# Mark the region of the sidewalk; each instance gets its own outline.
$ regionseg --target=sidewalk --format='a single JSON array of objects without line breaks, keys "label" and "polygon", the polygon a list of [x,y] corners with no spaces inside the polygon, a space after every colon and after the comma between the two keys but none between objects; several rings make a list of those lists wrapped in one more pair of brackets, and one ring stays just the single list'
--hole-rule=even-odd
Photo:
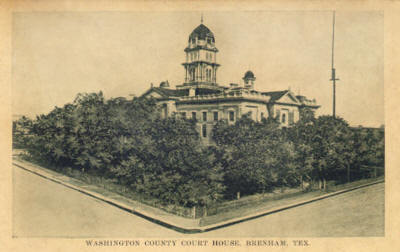
[{"label": "sidewalk", "polygon": [[201,219],[190,219],[174,215],[153,207],[144,204],[127,198],[94,185],[88,185],[78,180],[28,162],[13,159],[13,165],[20,168],[67,187],[117,207],[123,210],[131,213],[168,228],[184,233],[194,233],[205,232],[224,227],[249,220],[281,211],[299,206],[320,200],[371,185],[385,182],[381,180],[366,184],[346,189],[299,201],[289,204],[272,208],[259,209],[254,209],[254,212],[237,218],[233,218],[208,225],[201,225]]}]

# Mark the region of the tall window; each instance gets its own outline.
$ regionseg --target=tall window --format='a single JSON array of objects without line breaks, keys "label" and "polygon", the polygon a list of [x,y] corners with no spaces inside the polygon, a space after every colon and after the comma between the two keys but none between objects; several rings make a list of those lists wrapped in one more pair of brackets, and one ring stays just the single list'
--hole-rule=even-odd
[{"label": "tall window", "polygon": [[192,119],[195,120],[196,120],[196,112],[192,112]]},{"label": "tall window", "polygon": [[290,111],[288,117],[289,117],[288,120],[290,125],[292,125],[294,122],[294,111]]},{"label": "tall window", "polygon": [[167,104],[163,104],[163,112],[164,118],[167,118],[168,116],[168,111]]},{"label": "tall window", "polygon": [[286,121],[286,115],[284,112],[282,115],[282,123],[285,123]]},{"label": "tall window", "polygon": [[190,72],[191,72],[190,76],[192,81],[196,80],[195,79],[195,70],[193,67]]},{"label": "tall window", "polygon": [[207,112],[203,112],[203,121],[207,121]]},{"label": "tall window", "polygon": [[210,69],[206,69],[206,77],[207,81],[210,81],[211,79],[211,74],[212,70]]},{"label": "tall window", "polygon": [[202,126],[202,135],[204,138],[207,137],[207,126],[208,125],[204,124]]},{"label": "tall window", "polygon": [[214,121],[218,121],[218,112],[213,112],[213,117]]},{"label": "tall window", "polygon": [[229,121],[234,121],[235,117],[234,119],[234,111],[229,111]]}]

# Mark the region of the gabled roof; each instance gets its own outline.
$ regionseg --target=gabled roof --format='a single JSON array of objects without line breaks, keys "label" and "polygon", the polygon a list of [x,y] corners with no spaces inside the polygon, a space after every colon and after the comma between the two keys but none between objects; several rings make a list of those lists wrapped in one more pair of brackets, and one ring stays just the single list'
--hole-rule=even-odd
[{"label": "gabled roof", "polygon": [[296,96],[289,90],[284,90],[282,91],[264,92],[261,94],[270,96],[270,103],[281,103],[285,104],[302,105],[309,105],[307,104],[306,104]]},{"label": "gabled roof", "polygon": [[155,92],[159,94],[163,98],[167,98],[176,97],[187,96],[188,94],[188,90],[186,89],[171,89],[156,87],[152,87],[142,95],[143,97],[151,93],[151,92]]},{"label": "gabled roof", "polygon": [[289,90],[282,90],[284,91],[279,91],[267,92],[263,92],[262,94],[270,96],[271,98],[270,97],[270,102],[274,102],[278,100],[285,95],[285,94],[289,92]]}]

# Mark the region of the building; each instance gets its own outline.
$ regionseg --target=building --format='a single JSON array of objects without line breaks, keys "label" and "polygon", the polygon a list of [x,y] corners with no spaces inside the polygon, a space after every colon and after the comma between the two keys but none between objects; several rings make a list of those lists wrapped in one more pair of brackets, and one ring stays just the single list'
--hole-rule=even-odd
[{"label": "building", "polygon": [[232,83],[227,87],[217,84],[217,71],[220,66],[217,62],[217,56],[218,52],[214,35],[208,27],[201,23],[190,35],[188,40],[188,44],[184,51],[186,55],[186,61],[182,64],[185,70],[184,84],[177,85],[175,89],[170,87],[168,81],[161,82],[159,87],[152,87],[141,96],[157,98],[163,117],[173,116],[177,114],[185,118],[192,118],[197,120],[197,127],[204,142],[209,143],[213,125],[220,119],[224,119],[232,123],[245,114],[249,114],[253,120],[258,121],[270,117],[278,118],[283,127],[288,127],[299,119],[299,111],[303,108],[310,108],[315,110],[319,107],[315,100],[310,100],[303,96],[295,95],[292,91],[288,90],[269,92],[255,90],[256,78],[253,72],[249,70],[244,75],[242,84]]}]

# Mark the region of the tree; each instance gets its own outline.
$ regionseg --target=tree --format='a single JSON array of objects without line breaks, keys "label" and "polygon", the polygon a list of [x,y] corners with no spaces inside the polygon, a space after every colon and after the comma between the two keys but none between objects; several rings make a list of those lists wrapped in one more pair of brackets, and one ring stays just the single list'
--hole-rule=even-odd
[{"label": "tree", "polygon": [[271,191],[275,187],[282,187],[293,183],[293,160],[294,148],[286,139],[276,120],[272,119],[263,120],[261,123],[253,121],[247,114],[237,121],[234,125],[230,125],[225,121],[220,121],[213,127],[213,139],[218,150],[222,153],[221,157],[225,175],[225,184],[227,187],[227,192],[231,197],[235,194],[238,199],[241,194],[251,194],[257,192]]},{"label": "tree", "polygon": [[337,117],[335,118],[331,116],[321,116],[314,122],[314,132],[311,144],[313,152],[315,156],[314,169],[314,174],[323,184],[322,188],[326,189],[326,179],[342,179],[347,176],[344,174],[349,174],[349,165],[353,157],[351,137],[352,137],[352,133],[347,122],[342,119]]},{"label": "tree", "polygon": [[12,135],[13,147],[16,148],[25,148],[28,144],[29,139],[30,135],[29,135],[31,130],[32,124],[32,120],[26,117],[27,116],[23,116],[20,118],[12,122]]}]

